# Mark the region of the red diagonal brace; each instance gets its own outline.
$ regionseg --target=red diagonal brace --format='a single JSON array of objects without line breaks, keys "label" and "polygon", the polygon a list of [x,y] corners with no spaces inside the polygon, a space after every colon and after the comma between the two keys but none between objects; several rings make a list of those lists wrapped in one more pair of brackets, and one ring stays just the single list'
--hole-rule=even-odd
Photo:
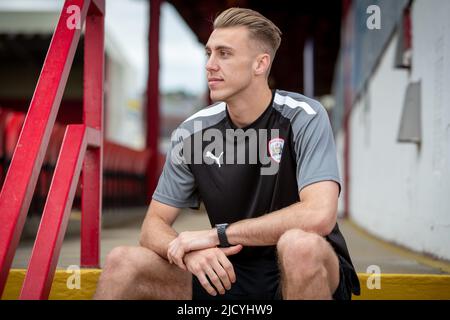
[{"label": "red diagonal brace", "polygon": [[74,8],[79,8],[80,27],[84,23],[91,0],[66,0],[49,48],[25,122],[14,153],[0,196],[0,296],[3,291],[8,273],[23,227],[47,147],[51,131],[53,127],[78,42],[81,30],[70,24],[74,16]]},{"label": "red diagonal brace", "polygon": [[87,145],[86,132],[86,127],[83,125],[68,125],[64,138],[47,199],[31,257],[28,269],[20,297],[20,299],[47,299],[49,294],[62,243],[67,226],[70,213]]}]

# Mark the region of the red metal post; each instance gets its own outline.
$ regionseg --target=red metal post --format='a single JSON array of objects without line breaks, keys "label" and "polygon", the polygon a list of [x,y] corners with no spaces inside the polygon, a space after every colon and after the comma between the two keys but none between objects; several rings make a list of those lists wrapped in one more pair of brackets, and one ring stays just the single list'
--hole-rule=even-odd
[{"label": "red metal post", "polygon": [[150,13],[149,36],[149,66],[147,90],[147,129],[146,142],[147,148],[150,152],[150,157],[147,168],[147,183],[148,201],[150,201],[151,196],[156,186],[157,180],[158,149],[159,131],[159,46],[159,33],[161,0],[150,0]]},{"label": "red metal post", "polygon": [[20,297],[20,299],[47,299],[49,294],[62,243],[67,226],[86,148],[86,129],[84,125],[68,125],[66,131],[47,199],[36,239]]},{"label": "red metal post", "polygon": [[79,9],[80,26],[85,21],[90,0],[66,0],[54,34],[30,105],[29,110],[8,171],[0,196],[0,295],[2,294],[13,258],[23,227],[47,147],[50,136],[59,107],[80,35],[81,28],[70,27],[69,21],[73,19],[74,12],[69,7],[74,6]]},{"label": "red metal post", "polygon": [[[97,129],[103,138],[103,111],[104,95],[103,91],[104,73],[104,1],[97,1],[97,5],[101,6],[100,10],[90,10],[86,19],[84,63],[84,73],[83,120],[85,125],[91,128]],[[83,167],[82,180],[82,209],[81,232],[81,249],[80,262],[82,267],[100,267],[100,246],[101,224],[102,200],[102,165],[103,153],[102,142],[101,138],[99,147],[89,147],[86,153]]]}]

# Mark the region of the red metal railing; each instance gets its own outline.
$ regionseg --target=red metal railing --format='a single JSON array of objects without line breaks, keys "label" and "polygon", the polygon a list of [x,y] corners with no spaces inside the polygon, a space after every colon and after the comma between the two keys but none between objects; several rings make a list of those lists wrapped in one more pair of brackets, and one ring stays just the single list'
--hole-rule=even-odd
[{"label": "red metal railing", "polygon": [[[79,176],[82,167],[82,184],[81,267],[99,267],[100,214],[101,210],[103,123],[104,25],[104,0],[66,0],[64,5],[46,57],[13,157],[0,194],[0,297],[3,291],[9,271],[20,237],[43,161],[80,36],[82,26],[86,22],[85,37],[83,124],[67,126],[64,138],[47,199],[20,298],[25,299],[46,299],[49,293]],[[79,24],[73,23],[74,19],[79,19]]]}]

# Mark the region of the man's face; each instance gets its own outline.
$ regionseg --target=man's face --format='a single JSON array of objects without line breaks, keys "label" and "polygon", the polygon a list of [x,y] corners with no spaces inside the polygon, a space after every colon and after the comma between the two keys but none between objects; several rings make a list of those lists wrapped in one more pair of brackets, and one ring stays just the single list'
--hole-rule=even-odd
[{"label": "man's face", "polygon": [[225,101],[246,89],[254,77],[254,69],[257,55],[260,53],[255,42],[249,39],[249,31],[244,27],[233,27],[216,29],[212,33],[205,48],[208,58],[206,66],[208,84],[210,91],[210,96],[213,101]]}]

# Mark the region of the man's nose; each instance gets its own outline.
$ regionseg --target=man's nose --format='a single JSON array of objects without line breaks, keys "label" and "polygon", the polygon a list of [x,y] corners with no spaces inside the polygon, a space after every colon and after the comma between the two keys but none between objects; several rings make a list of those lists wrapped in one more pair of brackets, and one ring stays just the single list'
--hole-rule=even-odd
[{"label": "man's nose", "polygon": [[212,54],[208,59],[206,65],[206,70],[210,72],[211,71],[217,71],[219,67],[215,58],[214,58]]}]

